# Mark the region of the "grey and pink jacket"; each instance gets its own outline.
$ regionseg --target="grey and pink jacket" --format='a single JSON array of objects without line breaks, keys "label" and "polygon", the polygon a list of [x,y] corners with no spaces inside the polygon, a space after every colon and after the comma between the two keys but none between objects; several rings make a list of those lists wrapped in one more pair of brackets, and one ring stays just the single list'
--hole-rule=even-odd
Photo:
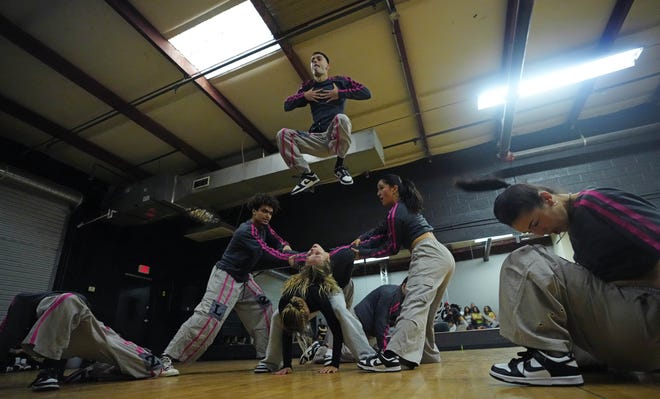
[{"label": "grey and pink jacket", "polygon": [[[297,93],[287,98],[284,103],[284,111],[290,111],[299,107],[303,107],[309,104],[311,108],[313,123],[309,129],[309,132],[325,132],[335,116],[344,112],[345,103],[346,99],[363,100],[371,98],[371,94],[368,88],[346,76],[333,76],[322,82],[318,82],[314,80],[307,81],[302,84]],[[304,92],[313,89],[333,90],[333,84],[338,87],[339,100],[324,102],[308,102],[304,96]]]},{"label": "grey and pink jacket", "polygon": [[249,278],[249,274],[257,264],[268,267],[278,267],[289,266],[288,258],[296,252],[282,250],[289,244],[278,235],[270,225],[258,226],[248,220],[240,225],[236,230],[222,256],[215,266],[231,275],[238,282],[246,282]]},{"label": "grey and pink jacket", "polygon": [[589,270],[596,276],[605,281],[626,280],[639,278],[652,269],[660,259],[660,212],[653,204],[635,195],[615,189],[607,188],[599,188],[580,191],[568,209],[569,225],[568,231],[573,248],[575,261]]},{"label": "grey and pink jacket", "polygon": [[358,249],[361,258],[372,257],[382,257],[392,255],[398,253],[401,248],[410,248],[413,241],[422,234],[433,231],[433,228],[420,213],[414,213],[410,212],[404,203],[400,201],[392,206],[389,210],[385,221],[377,227],[359,236],[360,242]]}]

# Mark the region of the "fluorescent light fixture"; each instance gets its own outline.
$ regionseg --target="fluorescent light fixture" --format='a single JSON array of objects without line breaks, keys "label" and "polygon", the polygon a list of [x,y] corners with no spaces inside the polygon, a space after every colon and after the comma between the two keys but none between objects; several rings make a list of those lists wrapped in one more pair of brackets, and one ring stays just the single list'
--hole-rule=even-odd
[{"label": "fluorescent light fixture", "polygon": [[388,257],[382,257],[380,258],[373,258],[359,259],[354,261],[354,264],[369,263],[377,262],[382,260],[386,260],[390,258]]},{"label": "fluorescent light fixture", "polygon": [[504,235],[501,235],[497,236],[481,238],[477,239],[474,240],[474,243],[479,243],[487,241],[490,238],[494,241],[501,240],[514,237],[513,234],[508,234]]},{"label": "fluorescent light fixture", "polygon": [[[604,57],[543,75],[522,80],[519,85],[518,98],[526,98],[541,93],[549,91],[601,76],[634,66],[635,62],[643,51],[643,47],[637,48]],[[506,103],[508,92],[508,87],[501,86],[483,93],[478,98],[478,109],[480,110]]]},{"label": "fluorescent light fixture", "polygon": [[[171,43],[199,70],[203,70],[226,61],[248,51],[264,45],[274,40],[272,34],[250,1],[245,1],[217,15],[170,39]],[[280,49],[279,45],[273,41],[273,45],[258,52],[205,75],[207,79],[237,68],[257,59]]]}]

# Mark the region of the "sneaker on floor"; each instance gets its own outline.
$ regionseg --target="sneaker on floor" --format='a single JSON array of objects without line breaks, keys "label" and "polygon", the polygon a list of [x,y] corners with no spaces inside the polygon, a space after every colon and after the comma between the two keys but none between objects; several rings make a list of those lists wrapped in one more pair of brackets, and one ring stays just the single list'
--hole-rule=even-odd
[{"label": "sneaker on floor", "polygon": [[317,175],[313,172],[303,173],[299,182],[291,191],[291,195],[294,195],[304,191],[310,188],[319,182],[321,182]]},{"label": "sneaker on floor", "polygon": [[321,363],[325,366],[329,366],[332,365],[332,354],[329,350],[323,358],[323,362]]},{"label": "sneaker on floor", "polygon": [[321,345],[319,349],[317,351],[312,360],[315,364],[324,364],[326,355],[331,357],[331,353],[332,351],[325,343],[321,343],[323,341],[318,341],[322,344]]},{"label": "sneaker on floor", "polygon": [[29,386],[33,391],[39,391],[56,390],[60,388],[58,377],[58,369],[42,369],[38,374],[36,378]]},{"label": "sneaker on floor", "polygon": [[310,346],[306,348],[306,349],[301,356],[299,360],[299,364],[302,365],[312,360],[321,346],[321,345],[318,341],[314,341]]},{"label": "sneaker on floor", "polygon": [[255,367],[254,372],[255,373],[269,373],[272,371],[264,364],[260,363]]},{"label": "sneaker on floor", "polygon": [[161,357],[162,370],[160,375],[161,377],[165,377],[178,376],[179,372],[173,365],[172,359],[169,356],[165,355]]},{"label": "sneaker on floor", "polygon": [[401,371],[401,366],[399,360],[397,356],[393,356],[389,358],[382,353],[377,353],[361,360],[356,364],[359,368],[367,371],[382,372],[396,372]]},{"label": "sneaker on floor", "polygon": [[343,166],[338,166],[340,167],[335,168],[334,173],[335,175],[342,185],[351,185],[353,184],[353,180],[348,170]]},{"label": "sneaker on floor", "polygon": [[506,382],[527,385],[548,386],[557,385],[570,386],[581,385],[584,383],[583,378],[578,369],[577,364],[572,354],[567,354],[560,357],[552,357],[542,351],[534,349],[527,349],[527,351],[518,353],[519,358],[514,358],[507,364],[494,364],[491,368],[489,374],[494,378]]}]

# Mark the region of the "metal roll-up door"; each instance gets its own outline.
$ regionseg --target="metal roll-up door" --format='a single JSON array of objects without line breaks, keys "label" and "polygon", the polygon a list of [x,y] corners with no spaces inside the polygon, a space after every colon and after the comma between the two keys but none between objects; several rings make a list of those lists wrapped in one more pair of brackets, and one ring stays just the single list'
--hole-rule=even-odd
[{"label": "metal roll-up door", "polygon": [[70,214],[70,204],[58,199],[12,186],[4,185],[0,180],[0,320],[4,319],[8,307],[14,295],[24,291],[40,291],[52,289],[53,280],[59,260],[67,224]]}]

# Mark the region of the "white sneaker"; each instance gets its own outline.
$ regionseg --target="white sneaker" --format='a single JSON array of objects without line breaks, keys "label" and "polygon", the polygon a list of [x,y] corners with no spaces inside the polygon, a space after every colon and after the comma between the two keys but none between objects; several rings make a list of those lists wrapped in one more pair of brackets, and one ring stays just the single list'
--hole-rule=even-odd
[{"label": "white sneaker", "polygon": [[172,360],[169,356],[165,355],[161,356],[162,370],[160,376],[165,377],[177,376],[181,373],[175,368],[174,368]]},{"label": "white sneaker", "polygon": [[377,372],[397,372],[401,371],[401,366],[398,357],[394,356],[388,359],[383,353],[376,353],[364,359],[360,360],[357,364],[358,367],[363,370]]},{"label": "white sneaker", "polygon": [[306,349],[301,356],[299,360],[299,364],[302,365],[314,359],[316,353],[319,349],[321,346],[319,342],[318,341],[314,341],[310,346],[306,348]]},{"label": "white sneaker", "polygon": [[335,175],[342,185],[351,185],[353,184],[353,180],[348,170],[343,166],[338,166],[340,167],[335,168],[334,173]]},{"label": "white sneaker", "polygon": [[572,354],[566,354],[561,357],[552,357],[540,350],[532,349],[527,349],[527,351],[518,353],[519,358],[512,359],[509,363],[495,364],[491,367],[489,374],[494,378],[505,382],[525,385],[546,386],[551,386],[555,385],[568,386],[581,385],[584,383],[582,375],[579,373],[578,366]]}]

